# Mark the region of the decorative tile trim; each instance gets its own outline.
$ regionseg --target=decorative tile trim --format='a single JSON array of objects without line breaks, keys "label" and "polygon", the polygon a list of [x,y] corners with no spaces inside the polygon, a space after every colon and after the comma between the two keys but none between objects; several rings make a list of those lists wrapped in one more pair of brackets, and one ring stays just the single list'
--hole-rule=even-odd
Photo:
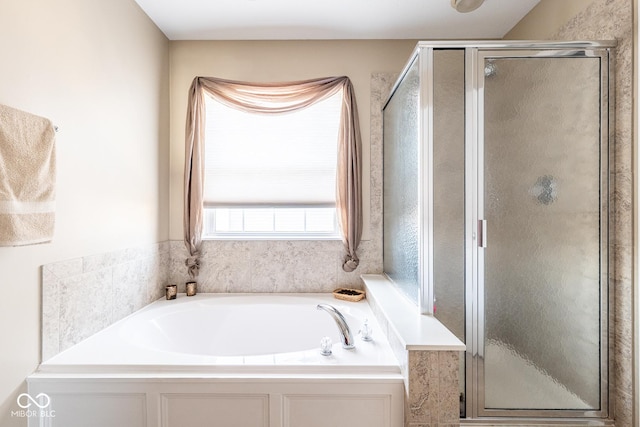
[{"label": "decorative tile trim", "polygon": [[158,244],[72,259],[49,264],[42,266],[42,361],[46,360],[159,298],[163,295],[164,287],[168,283],[169,242],[163,242]]}]

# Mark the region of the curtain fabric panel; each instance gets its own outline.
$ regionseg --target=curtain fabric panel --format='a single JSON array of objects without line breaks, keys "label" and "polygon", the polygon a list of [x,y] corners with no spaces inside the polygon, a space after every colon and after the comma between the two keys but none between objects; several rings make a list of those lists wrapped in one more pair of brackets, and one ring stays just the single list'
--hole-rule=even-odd
[{"label": "curtain fabric panel", "polygon": [[190,277],[194,279],[198,276],[203,222],[205,110],[205,95],[210,96],[220,103],[246,112],[270,114],[288,112],[305,108],[329,97],[342,90],[343,96],[338,138],[338,158],[336,182],[336,204],[338,221],[346,254],[342,269],[349,272],[356,269],[359,262],[356,252],[362,236],[361,140],[356,100],[352,85],[348,77],[342,76],[283,83],[248,83],[208,77],[197,77],[193,80],[189,93],[186,127],[184,196],[184,233],[185,243],[190,255],[186,261]]}]

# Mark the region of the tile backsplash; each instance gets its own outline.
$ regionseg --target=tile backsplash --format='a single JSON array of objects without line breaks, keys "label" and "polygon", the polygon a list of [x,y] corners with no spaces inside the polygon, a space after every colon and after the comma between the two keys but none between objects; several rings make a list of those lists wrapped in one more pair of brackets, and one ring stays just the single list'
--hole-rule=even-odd
[{"label": "tile backsplash", "polygon": [[[346,273],[341,268],[344,255],[343,244],[339,241],[238,241],[208,240],[203,242],[200,272],[197,279],[199,292],[255,292],[259,293],[282,292],[329,292],[340,286],[361,287],[360,274],[367,272],[381,271],[374,246],[371,241],[362,242],[358,252],[361,263],[354,273]],[[170,282],[178,285],[178,292],[184,292],[185,282],[189,280],[184,263],[187,253],[183,241],[171,241]]]},{"label": "tile backsplash", "polygon": [[48,264],[42,267],[42,361],[46,360],[159,298],[164,294],[164,287],[168,281],[169,247],[168,241],[143,247],[125,249],[120,251],[87,256]]}]

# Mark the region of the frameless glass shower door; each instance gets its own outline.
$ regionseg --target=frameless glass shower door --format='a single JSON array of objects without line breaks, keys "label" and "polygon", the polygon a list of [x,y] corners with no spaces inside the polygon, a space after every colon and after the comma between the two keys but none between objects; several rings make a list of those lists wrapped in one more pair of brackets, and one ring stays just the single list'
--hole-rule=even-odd
[{"label": "frameless glass shower door", "polygon": [[478,307],[477,374],[477,416],[577,414],[596,415],[606,403],[606,338],[607,294],[607,120],[601,117],[608,112],[605,86],[608,82],[607,65],[599,52],[572,51],[566,52],[529,50],[506,52],[480,51],[477,56],[478,107],[477,288]]}]

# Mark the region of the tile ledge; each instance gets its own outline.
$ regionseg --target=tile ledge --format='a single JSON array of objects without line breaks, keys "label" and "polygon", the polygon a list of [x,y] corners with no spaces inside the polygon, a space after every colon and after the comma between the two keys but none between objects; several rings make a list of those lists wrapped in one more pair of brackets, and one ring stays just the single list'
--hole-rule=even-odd
[{"label": "tile ledge", "polygon": [[458,338],[433,316],[420,314],[417,307],[400,294],[393,285],[384,275],[372,274],[365,274],[360,276],[365,284],[367,296],[371,296],[386,318],[406,350],[449,351],[464,351],[466,347]]}]

